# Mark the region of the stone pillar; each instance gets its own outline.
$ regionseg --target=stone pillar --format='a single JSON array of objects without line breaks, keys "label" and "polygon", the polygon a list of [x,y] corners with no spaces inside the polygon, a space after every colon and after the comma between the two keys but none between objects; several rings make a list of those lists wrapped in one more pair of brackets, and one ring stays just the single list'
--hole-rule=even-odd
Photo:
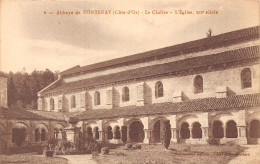
[{"label": "stone pillar", "polygon": [[171,132],[172,136],[171,140],[172,142],[177,143],[177,129],[175,128],[171,128]]},{"label": "stone pillar", "polygon": [[238,132],[239,144],[247,144],[246,131],[246,125],[242,126],[237,126],[238,130]]},{"label": "stone pillar", "polygon": [[130,130],[129,127],[131,126],[127,126],[127,143],[130,143],[131,141],[130,136],[130,132],[129,134]]},{"label": "stone pillar", "polygon": [[120,138],[122,141],[122,128],[120,128],[119,132],[120,130]]},{"label": "stone pillar", "polygon": [[208,139],[209,138],[208,133],[208,127],[202,127],[202,138]]},{"label": "stone pillar", "polygon": [[104,135],[105,140],[108,140],[108,132],[106,131],[105,130]]},{"label": "stone pillar", "polygon": [[103,140],[102,137],[103,139],[102,135],[102,131],[99,131],[99,140]]},{"label": "stone pillar", "polygon": [[148,129],[144,129],[144,133],[145,135],[143,143],[144,143],[148,144],[149,142],[148,134],[149,130]]},{"label": "stone pillar", "polygon": [[93,130],[92,132],[93,136],[93,139],[96,139],[96,131]]},{"label": "stone pillar", "polygon": [[43,110],[43,103],[42,98],[38,98],[38,110]]},{"label": "stone pillar", "polygon": [[224,134],[223,138],[226,138],[226,126],[223,126],[223,134]]},{"label": "stone pillar", "polygon": [[193,138],[192,133],[192,128],[189,128],[190,134],[190,139],[192,139]]},{"label": "stone pillar", "polygon": [[113,133],[113,139],[116,139],[116,130],[114,128]]}]

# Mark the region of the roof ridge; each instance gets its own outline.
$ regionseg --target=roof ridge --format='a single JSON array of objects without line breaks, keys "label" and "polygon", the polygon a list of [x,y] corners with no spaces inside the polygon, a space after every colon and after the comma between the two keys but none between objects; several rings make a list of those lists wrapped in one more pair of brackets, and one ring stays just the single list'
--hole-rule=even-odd
[{"label": "roof ridge", "polygon": [[[57,87],[52,90],[44,92],[42,93],[49,93],[56,92],[57,88],[60,88],[60,90],[64,90],[63,86],[64,87],[69,87],[65,90],[73,89],[86,88],[92,87],[96,85],[103,85],[121,81],[134,79],[146,77],[155,76],[159,74],[164,74],[168,73],[181,71],[189,69],[194,69],[200,67],[205,66],[214,65],[224,63],[226,63],[254,58],[255,58],[260,56],[259,52],[260,46],[252,46],[245,48],[227,51],[209,55],[196,57],[188,58],[182,60],[166,63],[168,64],[161,64],[132,69],[124,71],[111,74],[103,75],[89,78],[62,84],[62,85]],[[132,74],[131,78],[122,76],[122,74]],[[150,73],[149,75],[149,70],[157,70]],[[112,75],[116,80],[110,79]],[[248,55],[243,55],[245,50]],[[104,78],[107,80],[100,80],[100,78]],[[197,64],[190,64],[190,62],[195,63]],[[93,81],[88,83],[85,81]],[[134,74],[131,72],[137,73],[139,74]],[[232,55],[235,53],[237,55]],[[258,55],[259,56],[255,56],[255,54]],[[92,83],[94,81],[97,83]]]},{"label": "roof ridge", "polygon": [[[196,40],[191,41],[182,43],[157,49],[138,53],[131,55],[118,58],[112,59],[105,61],[91,64],[80,67],[81,66],[76,66],[61,72],[60,74],[63,75],[68,75],[76,73],[89,71],[92,70],[99,69],[112,66],[118,64],[126,63],[132,62],[138,60],[143,60],[148,58],[161,56],[164,54],[168,54],[171,52],[176,52],[181,51],[181,52],[189,50],[189,49],[198,47],[200,48],[195,50],[197,51],[201,51],[203,50],[199,50],[204,46],[206,49],[210,49],[210,45],[215,45],[220,42],[223,44],[227,44],[229,39],[230,40],[235,40],[239,38],[249,39],[248,36],[253,36],[257,35],[258,39],[259,37],[260,26],[255,26],[251,27],[228,32],[219,34],[211,37],[198,39]],[[240,43],[243,40],[239,40]],[[166,51],[167,52],[163,52],[161,51]]]}]

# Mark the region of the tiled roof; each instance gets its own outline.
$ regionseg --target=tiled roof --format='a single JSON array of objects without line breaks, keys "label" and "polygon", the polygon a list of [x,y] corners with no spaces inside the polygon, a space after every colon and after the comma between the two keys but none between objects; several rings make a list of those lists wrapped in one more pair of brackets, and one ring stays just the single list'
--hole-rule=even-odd
[{"label": "tiled roof", "polygon": [[75,82],[65,83],[51,90],[41,93],[44,94],[65,91],[72,90],[70,89],[90,88],[94,86],[114,83],[117,82],[129,80],[133,79],[146,78],[153,76],[163,75],[164,74],[187,70],[197,68],[221,64],[247,60],[248,59],[259,59],[260,55],[259,50],[259,46],[254,46],[252,47],[248,47],[246,48],[229,51],[224,52],[217,54],[210,55],[191,58],[186,59],[165,64],[156,65],[145,67],[130,70],[112,74],[101,76],[96,77]]},{"label": "tiled roof", "polygon": [[146,61],[153,60],[157,58],[164,58],[172,56],[176,56],[182,54],[201,51],[213,48],[225,46],[238,43],[252,39],[259,38],[260,34],[260,25],[255,27],[247,28],[218,35],[202,39],[179,44],[172,46],[159,49],[146,52],[133,55],[115,59],[110,60],[82,67],[78,66],[71,68],[60,73],[62,75],[68,75],[76,73],[86,72],[113,67],[132,64],[131,63],[139,61],[140,62]]},{"label": "tiled roof", "polygon": [[0,118],[30,119],[46,120],[65,120],[64,115],[68,118],[71,116],[77,117],[81,120],[100,119],[106,118],[121,117],[127,117],[148,115],[161,114],[174,114],[186,112],[213,111],[229,109],[234,109],[238,110],[242,108],[260,106],[260,93],[255,94],[241,95],[232,96],[225,98],[215,98],[215,97],[199,99],[190,100],[182,102],[174,103],[173,102],[157,103],[149,105],[141,106],[132,106],[122,107],[114,109],[102,109],[90,110],[82,112],[67,113],[44,111],[33,111],[19,110],[4,108],[0,108]]},{"label": "tiled roof", "polygon": [[23,119],[33,119],[46,120],[47,118],[41,116],[33,113],[27,110],[17,109],[8,108],[0,107],[0,118],[6,118]]},{"label": "tiled roof", "polygon": [[64,115],[65,117],[66,113],[59,112],[43,111],[37,110],[33,110],[35,111],[29,111],[40,116],[46,118],[54,120],[65,120]]},{"label": "tiled roof", "polygon": [[232,96],[225,98],[213,98],[215,97],[210,98],[196,99],[182,102],[174,103],[170,102],[153,104],[149,105],[141,106],[131,106],[114,109],[102,109],[92,110],[76,113],[70,113],[71,116],[75,116],[82,120],[95,119],[109,118],[118,117],[123,117],[140,116],[144,115],[165,114],[175,114],[185,112],[208,111],[212,111],[230,109],[234,109],[238,110],[242,108],[260,106],[260,93],[255,94],[241,95]]}]

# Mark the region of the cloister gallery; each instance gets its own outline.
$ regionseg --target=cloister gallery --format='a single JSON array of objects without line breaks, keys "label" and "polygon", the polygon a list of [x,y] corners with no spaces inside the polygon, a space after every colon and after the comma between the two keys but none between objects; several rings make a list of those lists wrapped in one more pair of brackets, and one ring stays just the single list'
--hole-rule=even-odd
[{"label": "cloister gallery", "polygon": [[[259,61],[260,53],[259,26],[230,32],[142,53],[85,66],[76,66],[60,73],[58,79],[38,93],[38,111],[19,111],[2,107],[0,124],[1,134],[1,144],[9,147],[20,145],[24,146],[30,144],[43,144],[49,139],[54,137],[61,138],[66,136],[63,129],[70,125],[66,120],[70,117],[75,117],[79,119],[78,125],[81,129],[82,133],[88,137],[113,143],[137,142],[142,143],[153,143],[160,142],[160,121],[167,121],[171,129],[171,143],[196,143],[207,144],[209,139],[213,139],[218,142],[223,143],[231,140],[243,144],[259,143],[260,133],[260,66]],[[2,89],[6,80],[2,79]]]}]

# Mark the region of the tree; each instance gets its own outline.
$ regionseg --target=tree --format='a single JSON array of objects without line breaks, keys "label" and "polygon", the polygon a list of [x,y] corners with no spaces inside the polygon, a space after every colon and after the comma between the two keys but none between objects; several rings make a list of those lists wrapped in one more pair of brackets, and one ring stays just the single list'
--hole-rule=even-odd
[{"label": "tree", "polygon": [[38,92],[47,86],[51,83],[56,79],[57,79],[57,71],[54,73],[51,71],[47,69],[44,71],[39,71],[35,70],[30,74],[29,74],[23,69],[22,71],[14,73],[10,72],[7,74],[0,72],[0,76],[3,76],[8,77],[8,87],[7,92],[8,102],[8,106],[17,109],[24,108],[33,110],[37,109],[37,92]]},{"label": "tree", "polygon": [[160,127],[161,131],[161,136],[160,134],[161,141],[163,145],[165,148],[165,149],[169,149],[168,148],[170,144],[171,134],[170,128],[170,124],[169,121],[162,121],[160,122],[161,128]]},{"label": "tree", "polygon": [[17,92],[16,88],[14,84],[13,77],[11,74],[9,80],[8,78],[8,82],[7,91],[8,107],[11,107],[11,105],[16,103],[16,98]]}]

